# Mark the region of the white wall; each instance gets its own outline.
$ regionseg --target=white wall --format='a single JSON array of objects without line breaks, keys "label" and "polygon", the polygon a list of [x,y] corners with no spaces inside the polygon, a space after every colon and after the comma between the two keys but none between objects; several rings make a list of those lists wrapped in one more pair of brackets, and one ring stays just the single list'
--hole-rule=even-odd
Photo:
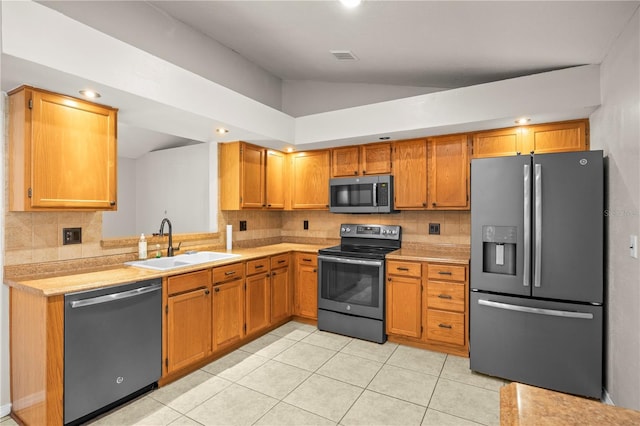
[{"label": "white wall", "polygon": [[217,188],[211,188],[211,175],[217,176],[217,161],[212,161],[212,151],[216,151],[217,146],[213,143],[204,143],[152,152],[138,159],[136,169],[136,233],[151,234],[158,231],[163,218],[168,217],[172,223],[174,233],[217,232],[217,221],[211,219],[218,214],[212,208],[211,197],[217,197]]},{"label": "white wall", "polygon": [[118,157],[117,172],[117,193],[118,207],[117,211],[111,212],[104,212],[102,218],[102,234],[105,238],[137,235],[136,222],[136,160],[128,158]]},{"label": "white wall", "polygon": [[375,84],[343,83],[336,83],[312,81],[290,80],[284,80],[282,86],[282,111],[292,116],[296,117],[385,101],[436,92],[444,89],[428,87],[399,86]]},{"label": "white wall", "polygon": [[629,235],[640,235],[640,16],[637,10],[628,25],[609,51],[601,67],[601,80],[602,106],[590,116],[592,149],[603,149],[608,157],[607,208],[605,219],[607,230],[607,249],[608,253],[606,279],[607,304],[606,331],[606,388],[614,404],[640,411],[640,260],[629,257]]},{"label": "white wall", "polygon": [[261,68],[230,49],[159,10],[147,2],[137,1],[46,1],[42,4],[125,42],[135,46],[235,91],[277,109],[281,108],[281,79]]},{"label": "white wall", "polygon": [[[4,285],[0,285],[0,391],[0,417],[9,414],[10,409],[9,350],[9,288]],[[0,176],[5,176],[4,172],[5,158],[5,139],[7,131],[5,127],[5,111],[7,99],[6,93],[2,92],[0,99],[0,151],[2,155],[0,163]],[[0,229],[4,230],[4,225],[5,207],[4,203],[5,197],[4,183],[0,189]],[[1,282],[4,282],[3,278],[4,262],[4,234],[0,238],[0,276]]]}]

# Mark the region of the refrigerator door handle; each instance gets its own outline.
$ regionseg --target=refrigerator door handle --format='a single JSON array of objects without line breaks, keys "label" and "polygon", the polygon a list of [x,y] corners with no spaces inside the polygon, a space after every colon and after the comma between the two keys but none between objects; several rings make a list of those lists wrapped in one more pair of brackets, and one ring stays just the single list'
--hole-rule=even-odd
[{"label": "refrigerator door handle", "polygon": [[539,164],[535,164],[535,249],[534,280],[534,287],[541,287],[541,269],[542,239],[542,166]]},{"label": "refrigerator door handle", "polygon": [[523,286],[528,287],[531,274],[531,258],[530,254],[531,238],[531,185],[530,181],[531,177],[529,164],[525,164],[523,168],[524,198],[524,203],[523,207],[524,211],[524,261],[523,282]]},{"label": "refrigerator door handle", "polygon": [[555,310],[523,306],[504,303],[481,299],[479,299],[477,304],[494,308],[534,314],[578,319],[593,319],[593,314],[591,313]]}]

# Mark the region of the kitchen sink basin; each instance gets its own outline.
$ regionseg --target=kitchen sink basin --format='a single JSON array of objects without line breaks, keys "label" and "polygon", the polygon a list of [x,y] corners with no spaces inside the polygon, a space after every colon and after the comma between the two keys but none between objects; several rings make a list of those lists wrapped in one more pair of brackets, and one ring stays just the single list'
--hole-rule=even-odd
[{"label": "kitchen sink basin", "polygon": [[153,258],[145,260],[126,262],[125,264],[131,266],[162,271],[170,270],[183,267],[232,258],[241,256],[237,254],[204,251],[199,252],[191,252],[172,257]]}]

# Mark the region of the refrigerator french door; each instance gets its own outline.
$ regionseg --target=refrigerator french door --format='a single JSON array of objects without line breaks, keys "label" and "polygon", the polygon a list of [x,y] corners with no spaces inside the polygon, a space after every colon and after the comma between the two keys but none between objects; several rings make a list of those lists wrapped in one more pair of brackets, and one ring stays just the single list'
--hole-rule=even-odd
[{"label": "refrigerator french door", "polygon": [[551,389],[593,397],[600,397],[602,377],[603,256],[603,151],[589,151],[528,156],[519,156],[473,160],[471,169],[472,189],[471,226],[471,285],[470,364],[472,370]]}]

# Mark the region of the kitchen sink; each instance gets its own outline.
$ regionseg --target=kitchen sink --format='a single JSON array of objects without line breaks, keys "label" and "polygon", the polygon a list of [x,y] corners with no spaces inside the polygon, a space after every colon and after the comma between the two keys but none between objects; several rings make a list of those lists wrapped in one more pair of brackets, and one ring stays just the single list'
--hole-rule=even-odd
[{"label": "kitchen sink", "polygon": [[162,271],[170,270],[182,267],[191,266],[204,263],[228,259],[241,256],[237,254],[213,252],[209,251],[203,251],[199,252],[190,252],[172,257],[153,258],[145,260],[126,262],[125,264],[131,266]]}]

